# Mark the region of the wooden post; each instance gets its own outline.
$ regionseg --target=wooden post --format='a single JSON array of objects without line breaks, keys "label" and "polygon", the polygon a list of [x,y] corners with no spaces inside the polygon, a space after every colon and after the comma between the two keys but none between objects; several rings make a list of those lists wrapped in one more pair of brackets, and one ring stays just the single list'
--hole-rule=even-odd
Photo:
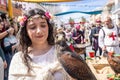
[{"label": "wooden post", "polygon": [[13,18],[13,12],[12,5],[12,1],[10,0],[8,0],[8,13],[10,18]]}]

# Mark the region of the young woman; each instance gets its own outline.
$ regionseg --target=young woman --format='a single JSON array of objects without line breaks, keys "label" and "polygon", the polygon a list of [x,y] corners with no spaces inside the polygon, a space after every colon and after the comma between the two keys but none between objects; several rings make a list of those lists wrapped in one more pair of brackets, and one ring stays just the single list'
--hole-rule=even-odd
[{"label": "young woman", "polygon": [[9,72],[9,80],[29,80],[70,80],[66,73],[60,65],[57,59],[55,52],[54,42],[53,31],[53,27],[50,22],[50,15],[42,10],[38,9],[32,9],[34,10],[30,10],[25,16],[25,19],[23,25],[22,29],[21,27],[20,37],[20,41],[21,49],[22,51],[19,52],[14,55],[11,62]]}]

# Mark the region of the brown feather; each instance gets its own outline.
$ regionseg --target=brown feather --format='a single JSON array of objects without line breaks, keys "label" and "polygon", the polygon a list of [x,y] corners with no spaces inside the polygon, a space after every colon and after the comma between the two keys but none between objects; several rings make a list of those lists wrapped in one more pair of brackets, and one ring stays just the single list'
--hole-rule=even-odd
[{"label": "brown feather", "polygon": [[120,72],[120,56],[113,56],[111,57],[112,58],[108,57],[108,61],[111,67],[116,74],[119,74]]},{"label": "brown feather", "polygon": [[[58,59],[65,70],[70,76],[78,80],[97,80],[95,76],[92,72],[91,69],[90,69],[85,61],[84,59],[83,61],[83,58],[77,54],[78,53],[72,51],[67,44],[65,40],[64,34],[60,33],[56,36],[56,47],[57,55]],[[82,51],[80,52],[83,52],[85,51],[85,49]]]},{"label": "brown feather", "polygon": [[62,65],[68,73],[68,74],[74,78],[77,78],[79,80],[96,80],[95,76],[94,75],[88,66],[85,62],[84,60],[80,60],[76,58],[73,58],[70,54],[66,53],[65,53],[59,58],[61,63],[62,63]]}]

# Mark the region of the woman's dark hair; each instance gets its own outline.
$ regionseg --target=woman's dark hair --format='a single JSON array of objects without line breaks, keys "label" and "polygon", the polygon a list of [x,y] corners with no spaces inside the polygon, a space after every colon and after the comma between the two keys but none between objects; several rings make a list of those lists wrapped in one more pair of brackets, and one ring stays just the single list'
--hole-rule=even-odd
[{"label": "woman's dark hair", "polygon": [[[24,15],[28,18],[27,19],[24,23],[22,29],[21,27],[20,36],[20,44],[22,51],[24,54],[23,59],[25,64],[28,68],[28,73],[31,69],[29,62],[29,61],[33,60],[29,57],[28,52],[28,47],[32,45],[32,43],[28,35],[26,27],[27,25],[28,19],[32,16],[36,15],[45,16],[45,12],[43,10],[39,9],[34,9],[30,10],[27,14]],[[48,26],[48,31],[49,29],[48,34],[48,36],[47,40],[49,45],[54,45],[53,29],[53,25],[51,24],[49,19],[47,17],[46,19]]]}]

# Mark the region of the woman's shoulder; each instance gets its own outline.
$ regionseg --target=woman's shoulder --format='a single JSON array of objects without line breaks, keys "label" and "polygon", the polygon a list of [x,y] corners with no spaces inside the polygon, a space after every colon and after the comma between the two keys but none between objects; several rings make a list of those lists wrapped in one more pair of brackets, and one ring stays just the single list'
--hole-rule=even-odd
[{"label": "woman's shoulder", "polygon": [[23,51],[18,51],[17,54],[16,52],[14,56],[18,56],[24,53],[21,52]]},{"label": "woman's shoulder", "polygon": [[23,54],[20,50],[19,52],[15,53],[13,57],[15,59],[21,59],[21,58]]}]

